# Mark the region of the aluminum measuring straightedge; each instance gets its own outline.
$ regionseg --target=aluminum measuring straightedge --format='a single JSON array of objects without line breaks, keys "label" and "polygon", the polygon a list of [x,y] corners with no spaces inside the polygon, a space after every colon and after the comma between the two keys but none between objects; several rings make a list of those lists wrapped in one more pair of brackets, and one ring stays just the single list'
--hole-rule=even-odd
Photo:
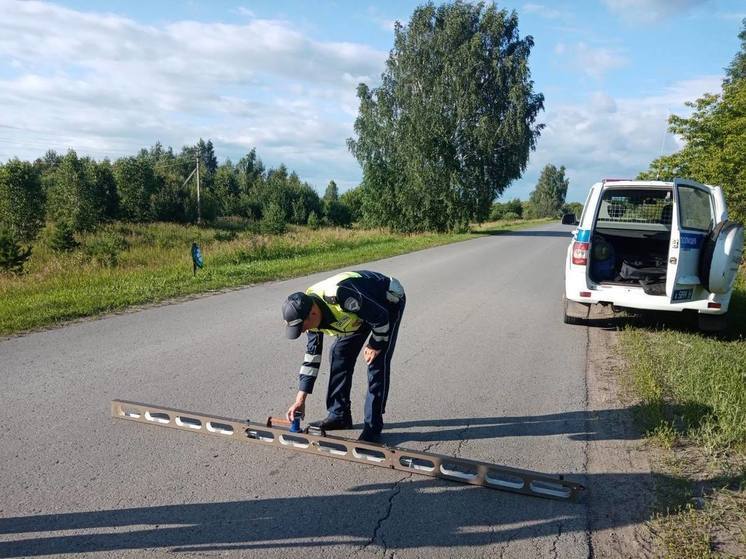
[{"label": "aluminum measuring straightedge", "polygon": [[[371,443],[327,435],[320,431],[294,433],[285,428],[277,427],[277,422],[269,418],[266,424],[234,419],[122,400],[112,400],[111,411],[114,418],[157,426],[166,427],[267,446],[272,446],[418,474],[500,490],[546,498],[571,501],[576,499],[585,488],[581,484],[556,476],[478,461]],[[289,421],[279,421],[289,427]]]}]

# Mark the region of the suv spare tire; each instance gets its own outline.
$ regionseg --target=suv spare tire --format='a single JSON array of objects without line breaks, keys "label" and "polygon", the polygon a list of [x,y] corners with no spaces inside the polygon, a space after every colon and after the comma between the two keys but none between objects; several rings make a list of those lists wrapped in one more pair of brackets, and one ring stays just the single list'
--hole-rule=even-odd
[{"label": "suv spare tire", "polygon": [[702,284],[709,292],[721,294],[726,293],[731,289],[736,278],[741,261],[744,242],[744,233],[743,226],[739,223],[731,221],[724,221],[717,224],[713,230],[708,234],[703,243],[699,263],[699,276]]}]

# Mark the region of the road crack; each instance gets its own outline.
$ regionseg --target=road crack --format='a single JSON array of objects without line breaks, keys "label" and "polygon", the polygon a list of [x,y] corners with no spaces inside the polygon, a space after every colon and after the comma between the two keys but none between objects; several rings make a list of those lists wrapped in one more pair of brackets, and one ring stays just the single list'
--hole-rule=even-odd
[{"label": "road crack", "polygon": [[388,499],[386,511],[377,521],[371,537],[367,543],[358,549],[358,552],[363,551],[375,543],[377,539],[380,539],[382,550],[382,557],[385,558],[388,550],[387,544],[382,534],[379,536],[383,526],[390,516],[393,508],[394,501],[401,491],[401,484],[406,480],[411,478],[413,474],[409,474],[394,483],[391,494]]},{"label": "road crack", "polygon": [[558,525],[558,530],[557,535],[552,544],[551,552],[551,556],[556,559],[557,559],[558,555],[557,549],[557,545],[562,534],[562,525],[560,522]]},{"label": "road crack", "polygon": [[455,456],[459,457],[463,446],[466,441],[464,437],[466,433],[470,428],[470,424],[467,420],[466,426],[459,432],[458,438],[459,436],[459,441]]}]

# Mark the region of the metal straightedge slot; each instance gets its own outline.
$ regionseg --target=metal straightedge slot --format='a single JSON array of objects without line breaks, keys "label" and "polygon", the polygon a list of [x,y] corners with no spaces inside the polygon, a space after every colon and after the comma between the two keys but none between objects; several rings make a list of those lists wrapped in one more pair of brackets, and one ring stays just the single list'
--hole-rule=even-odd
[{"label": "metal straightedge slot", "polygon": [[477,461],[364,442],[340,437],[307,433],[292,433],[285,429],[252,422],[121,400],[113,400],[111,410],[114,418],[182,430],[262,445],[278,447],[423,475],[500,490],[546,498],[569,501],[575,500],[585,488],[581,484],[550,475]]}]

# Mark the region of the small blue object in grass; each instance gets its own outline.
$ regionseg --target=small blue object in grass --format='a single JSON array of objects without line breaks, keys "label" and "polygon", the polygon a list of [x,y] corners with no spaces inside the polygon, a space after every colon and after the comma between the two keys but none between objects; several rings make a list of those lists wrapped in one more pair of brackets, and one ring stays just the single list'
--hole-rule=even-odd
[{"label": "small blue object in grass", "polygon": [[191,253],[193,264],[193,274],[196,275],[197,268],[203,268],[204,262],[203,264],[203,259],[201,251],[199,247],[196,242],[192,242]]}]

